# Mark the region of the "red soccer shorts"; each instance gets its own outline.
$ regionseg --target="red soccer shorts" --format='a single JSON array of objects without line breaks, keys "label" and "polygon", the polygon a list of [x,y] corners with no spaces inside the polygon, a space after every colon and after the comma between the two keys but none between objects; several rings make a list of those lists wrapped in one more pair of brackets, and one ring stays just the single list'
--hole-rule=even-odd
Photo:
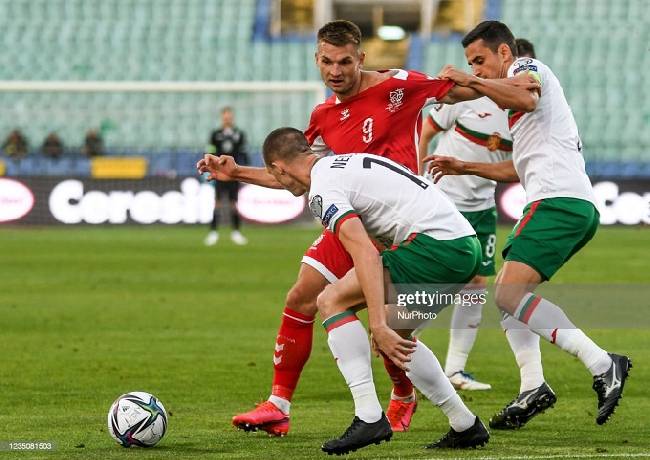
[{"label": "red soccer shorts", "polygon": [[335,234],[328,230],[324,230],[323,232],[306,251],[301,261],[311,266],[319,272],[332,284],[344,276],[353,266],[353,262],[351,257]]}]

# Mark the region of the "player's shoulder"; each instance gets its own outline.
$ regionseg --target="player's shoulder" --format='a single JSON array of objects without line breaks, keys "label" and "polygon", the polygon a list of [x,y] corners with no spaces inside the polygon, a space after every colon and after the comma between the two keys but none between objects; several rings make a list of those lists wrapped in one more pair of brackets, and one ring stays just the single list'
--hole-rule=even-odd
[{"label": "player's shoulder", "polygon": [[414,82],[429,81],[435,78],[416,70],[409,69],[409,70],[398,68],[392,68],[379,71],[381,73],[387,74],[391,75],[385,80],[396,82],[404,81],[409,82]]},{"label": "player's shoulder", "polygon": [[337,104],[337,98],[335,94],[332,94],[324,101],[318,104],[313,108],[312,112],[312,116],[317,114]]},{"label": "player's shoulder", "polygon": [[539,72],[544,69],[548,69],[546,65],[540,61],[534,58],[526,57],[522,57],[516,59],[512,64],[509,70],[513,77],[514,76],[524,71],[535,72]]},{"label": "player's shoulder", "polygon": [[337,155],[329,155],[321,157],[313,166],[311,172],[312,184],[312,188],[322,191],[332,189],[338,190],[343,185],[341,181],[347,176],[349,168],[348,167],[351,161],[357,154],[339,154]]},{"label": "player's shoulder", "polygon": [[415,70],[412,69],[408,70],[402,70],[400,69],[401,72],[404,72],[403,77],[403,79],[408,80],[416,81],[431,80],[435,79],[435,78],[425,73]]},{"label": "player's shoulder", "polygon": [[460,103],[460,102],[453,105],[441,103],[437,103],[433,104],[429,110],[429,116],[435,119],[449,113],[453,110],[457,109]]}]

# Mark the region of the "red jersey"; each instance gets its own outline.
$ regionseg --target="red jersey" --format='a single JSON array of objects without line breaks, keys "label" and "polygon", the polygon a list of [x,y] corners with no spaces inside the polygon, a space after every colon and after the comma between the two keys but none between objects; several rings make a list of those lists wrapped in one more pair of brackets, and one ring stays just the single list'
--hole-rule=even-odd
[{"label": "red jersey", "polygon": [[328,150],[335,154],[356,153],[371,153],[386,157],[403,165],[417,173],[418,169],[418,145],[421,128],[421,110],[426,104],[442,99],[455,84],[448,80],[438,80],[416,71],[400,70],[395,75],[369,88],[342,102],[334,95],[314,108],[305,135],[315,151]]}]

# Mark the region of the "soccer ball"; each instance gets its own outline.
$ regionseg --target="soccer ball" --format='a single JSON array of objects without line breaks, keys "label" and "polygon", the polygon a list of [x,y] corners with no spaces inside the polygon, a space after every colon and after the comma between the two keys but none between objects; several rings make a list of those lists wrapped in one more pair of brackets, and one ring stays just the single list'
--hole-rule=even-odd
[{"label": "soccer ball", "polygon": [[108,429],[111,436],[121,445],[127,448],[132,446],[151,447],[157,444],[165,434],[167,427],[167,414],[161,402],[154,396],[145,392],[130,392],[117,398],[108,412]]}]

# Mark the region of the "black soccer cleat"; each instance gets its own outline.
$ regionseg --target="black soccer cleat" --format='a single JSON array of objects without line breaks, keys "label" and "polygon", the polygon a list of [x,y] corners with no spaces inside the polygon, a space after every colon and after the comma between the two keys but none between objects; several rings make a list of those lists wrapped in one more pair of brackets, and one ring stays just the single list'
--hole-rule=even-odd
[{"label": "black soccer cleat", "polygon": [[596,423],[601,425],[607,422],[609,418],[614,412],[621,398],[625,382],[628,376],[629,371],[632,367],[632,361],[626,356],[609,353],[613,363],[606,372],[593,378],[593,388],[598,397],[598,414],[596,418]]},{"label": "black soccer cleat", "polygon": [[535,389],[526,391],[518,395],[518,397],[509,403],[499,412],[492,417],[489,422],[489,426],[493,429],[507,430],[512,429],[518,429],[524,426],[529,420],[545,411],[553,406],[557,400],[556,396],[550,387],[544,382],[541,386]]},{"label": "black soccer cleat", "polygon": [[474,425],[466,430],[461,432],[457,432],[452,428],[439,440],[426,446],[427,449],[432,449],[447,448],[451,449],[472,448],[481,447],[488,443],[490,437],[488,431],[477,416]]},{"label": "black soccer cleat", "polygon": [[387,418],[383,412],[381,418],[376,422],[372,423],[368,423],[355,416],[351,424],[340,438],[327,441],[320,448],[329,455],[335,454],[340,456],[372,444],[380,444],[381,441],[389,441],[393,433]]}]

